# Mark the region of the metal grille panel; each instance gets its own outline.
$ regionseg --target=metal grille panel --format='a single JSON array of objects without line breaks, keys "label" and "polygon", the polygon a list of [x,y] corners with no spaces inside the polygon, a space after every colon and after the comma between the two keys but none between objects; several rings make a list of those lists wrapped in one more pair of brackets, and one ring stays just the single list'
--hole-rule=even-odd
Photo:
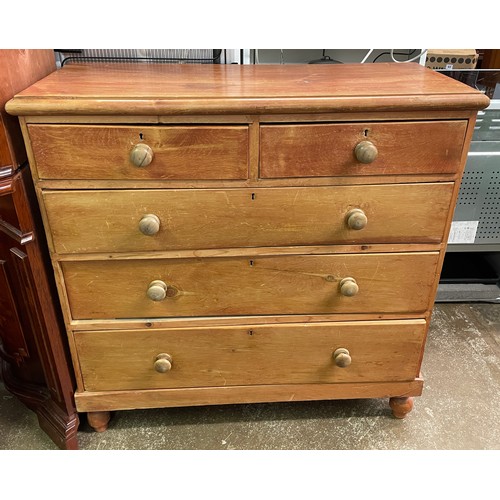
[{"label": "metal grille panel", "polygon": [[58,51],[61,64],[68,64],[82,62],[110,61],[117,60],[134,64],[138,62],[156,62],[171,63],[175,64],[180,62],[191,63],[204,63],[211,64],[218,61],[218,57],[222,51],[213,49],[93,49],[69,50],[62,50]]},{"label": "metal grille panel", "polygon": [[460,189],[453,221],[477,221],[477,228],[473,244],[495,244],[500,243],[500,142],[485,142],[472,143]]},{"label": "metal grille panel", "polygon": [[490,178],[479,216],[479,223],[475,241],[500,242],[500,168],[498,168],[496,172],[493,172]]}]

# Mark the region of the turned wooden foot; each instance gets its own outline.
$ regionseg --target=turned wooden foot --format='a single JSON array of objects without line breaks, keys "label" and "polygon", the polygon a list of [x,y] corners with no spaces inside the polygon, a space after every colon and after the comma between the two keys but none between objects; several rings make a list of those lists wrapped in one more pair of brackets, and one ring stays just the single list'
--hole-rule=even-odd
[{"label": "turned wooden foot", "polygon": [[389,404],[392,410],[393,416],[400,419],[404,418],[413,408],[413,397],[393,397],[389,399]]},{"label": "turned wooden foot", "polygon": [[110,411],[103,411],[99,412],[87,412],[87,419],[90,426],[97,432],[104,432],[108,428],[108,424],[110,419]]}]

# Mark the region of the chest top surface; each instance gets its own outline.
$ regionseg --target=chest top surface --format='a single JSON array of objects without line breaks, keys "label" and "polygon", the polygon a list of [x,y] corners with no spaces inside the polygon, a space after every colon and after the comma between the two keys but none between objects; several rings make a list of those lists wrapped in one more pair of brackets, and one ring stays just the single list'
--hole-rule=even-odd
[{"label": "chest top surface", "polygon": [[162,114],[270,113],[315,111],[319,112],[368,110],[383,111],[457,109],[481,109],[488,105],[489,99],[480,92],[464,84],[416,64],[398,64],[394,63],[326,65],[188,65],[96,63],[64,67],[19,93],[7,105],[8,112],[17,115],[113,114],[118,113],[129,115],[148,113]]}]

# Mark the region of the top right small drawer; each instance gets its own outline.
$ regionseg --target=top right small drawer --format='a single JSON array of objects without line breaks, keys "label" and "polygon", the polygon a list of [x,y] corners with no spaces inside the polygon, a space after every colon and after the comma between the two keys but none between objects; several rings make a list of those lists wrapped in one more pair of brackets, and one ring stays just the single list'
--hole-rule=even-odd
[{"label": "top right small drawer", "polygon": [[262,124],[260,130],[260,178],[360,176],[361,175],[406,175],[429,174],[453,174],[459,169],[467,122],[463,120],[443,121],[383,122],[346,123]]}]

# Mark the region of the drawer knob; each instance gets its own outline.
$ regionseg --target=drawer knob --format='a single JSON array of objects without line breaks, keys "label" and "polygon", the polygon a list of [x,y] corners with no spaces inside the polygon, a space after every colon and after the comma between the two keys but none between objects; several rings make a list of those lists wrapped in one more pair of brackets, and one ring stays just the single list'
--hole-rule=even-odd
[{"label": "drawer knob", "polygon": [[148,287],[147,294],[148,298],[154,301],[161,301],[165,299],[167,295],[168,285],[160,280],[155,280],[150,283]]},{"label": "drawer knob", "polygon": [[368,164],[374,162],[378,155],[378,151],[376,147],[372,142],[368,141],[362,141],[356,145],[354,152],[357,159],[360,163]]},{"label": "drawer knob", "polygon": [[335,351],[333,355],[335,364],[340,368],[344,368],[350,365],[352,360],[349,351],[345,348],[340,348]]},{"label": "drawer knob", "polygon": [[350,229],[356,230],[360,230],[366,227],[367,223],[367,218],[365,213],[360,209],[353,209],[348,212],[346,217],[347,221],[347,224]]},{"label": "drawer knob", "polygon": [[154,368],[157,372],[162,373],[164,373],[171,370],[172,366],[172,358],[169,354],[165,353],[162,353],[157,355],[154,364]]},{"label": "drawer knob", "polygon": [[340,282],[340,291],[342,295],[349,297],[353,296],[357,294],[359,290],[359,288],[355,279],[351,277],[345,277],[347,278],[343,278]]},{"label": "drawer knob", "polygon": [[155,235],[159,232],[160,226],[160,219],[156,215],[152,214],[145,214],[141,219],[139,223],[139,230],[145,235],[150,236]]},{"label": "drawer knob", "polygon": [[148,145],[143,143],[138,143],[140,144],[136,144],[130,153],[130,162],[137,167],[145,167],[149,165],[152,161],[154,155],[152,149]]}]

